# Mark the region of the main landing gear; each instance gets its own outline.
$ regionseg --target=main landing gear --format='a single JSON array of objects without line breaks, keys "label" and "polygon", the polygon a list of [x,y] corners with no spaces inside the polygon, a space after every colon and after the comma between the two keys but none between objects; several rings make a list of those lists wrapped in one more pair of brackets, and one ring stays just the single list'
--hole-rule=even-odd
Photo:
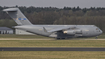
[{"label": "main landing gear", "polygon": [[98,39],[98,36],[96,36],[95,39]]},{"label": "main landing gear", "polygon": [[55,38],[58,39],[67,39],[65,38]]}]

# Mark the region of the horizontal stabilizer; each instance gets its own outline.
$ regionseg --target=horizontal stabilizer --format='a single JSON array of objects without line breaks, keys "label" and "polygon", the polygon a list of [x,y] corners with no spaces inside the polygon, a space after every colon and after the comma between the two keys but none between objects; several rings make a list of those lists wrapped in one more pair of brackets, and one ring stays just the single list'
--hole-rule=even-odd
[{"label": "horizontal stabilizer", "polygon": [[4,9],[3,11],[18,11],[18,9],[16,8],[12,8],[8,9]]}]

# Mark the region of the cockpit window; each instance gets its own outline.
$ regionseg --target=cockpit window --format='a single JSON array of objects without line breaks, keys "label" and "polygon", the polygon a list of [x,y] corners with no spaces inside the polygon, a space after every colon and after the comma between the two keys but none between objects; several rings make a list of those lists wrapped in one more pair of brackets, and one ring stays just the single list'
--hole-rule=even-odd
[{"label": "cockpit window", "polygon": [[100,30],[97,26],[96,30]]},{"label": "cockpit window", "polygon": [[99,28],[96,28],[96,30],[99,30]]},{"label": "cockpit window", "polygon": [[100,33],[100,29],[98,28],[95,29],[98,30]]}]

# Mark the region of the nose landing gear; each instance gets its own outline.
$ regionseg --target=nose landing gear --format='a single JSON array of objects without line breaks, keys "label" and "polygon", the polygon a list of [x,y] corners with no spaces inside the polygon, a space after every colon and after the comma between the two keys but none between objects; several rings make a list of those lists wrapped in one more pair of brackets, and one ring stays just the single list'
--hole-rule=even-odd
[{"label": "nose landing gear", "polygon": [[95,39],[98,39],[98,36],[96,36]]}]

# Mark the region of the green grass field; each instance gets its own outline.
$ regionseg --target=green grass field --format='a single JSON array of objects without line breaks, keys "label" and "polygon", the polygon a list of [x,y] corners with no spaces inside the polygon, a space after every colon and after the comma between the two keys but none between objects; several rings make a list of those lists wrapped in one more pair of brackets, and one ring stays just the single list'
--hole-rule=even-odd
[{"label": "green grass field", "polygon": [[0,35],[0,38],[48,38],[50,37],[46,37],[38,35],[20,35],[10,34],[12,35],[6,34],[8,35]]},{"label": "green grass field", "polygon": [[105,40],[0,40],[0,47],[105,47]]},{"label": "green grass field", "polygon": [[0,51],[0,59],[105,59],[105,52],[101,51],[103,52],[95,52],[97,51],[93,52],[89,51],[85,52],[81,51]]},{"label": "green grass field", "polygon": [[[105,40],[94,40],[95,38],[74,38],[70,39],[66,40],[68,39],[64,40],[57,40],[54,38],[45,37],[36,35],[0,35],[0,38],[3,39],[11,39],[9,40],[0,40],[0,47],[105,47]],[[104,34],[100,36],[99,37],[98,39],[104,39],[105,35]],[[88,40],[83,40],[85,39],[86,39]],[[83,39],[81,40],[79,39]],[[11,40],[12,39],[14,40]],[[20,40],[17,40],[18,39]]]},{"label": "green grass field", "polygon": [[[0,40],[0,47],[105,47],[105,40],[95,40],[94,41],[95,37],[90,38],[75,38],[63,40],[57,40],[53,38],[51,38],[35,35],[0,35],[0,39],[4,39],[4,40]],[[103,51],[93,51],[95,52],[91,51],[0,51],[0,59],[105,59],[105,52]],[[98,39],[105,39],[105,35],[104,34],[100,36],[99,37]],[[6,39],[11,39],[9,40],[5,40]],[[88,40],[83,40],[85,39],[86,39]],[[81,40],[79,39],[83,39]],[[18,39],[20,40],[17,40]],[[94,40],[91,40],[92,39]]]}]

